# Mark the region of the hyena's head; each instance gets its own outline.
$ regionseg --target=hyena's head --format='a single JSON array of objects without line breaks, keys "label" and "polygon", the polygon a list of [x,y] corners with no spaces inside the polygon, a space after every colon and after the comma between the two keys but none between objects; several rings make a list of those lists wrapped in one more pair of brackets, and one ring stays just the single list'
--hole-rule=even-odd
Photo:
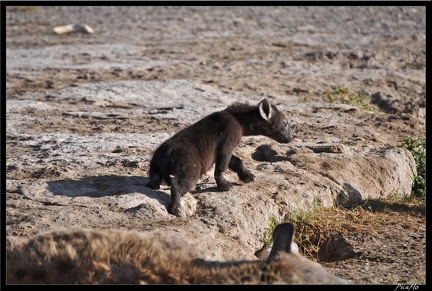
[{"label": "hyena's head", "polygon": [[287,119],[283,113],[277,109],[276,105],[271,105],[269,101],[265,98],[258,104],[258,108],[260,116],[263,120],[260,121],[259,130],[261,132],[260,134],[271,138],[280,143],[289,143],[294,139],[295,135],[289,124]]},{"label": "hyena's head", "polygon": [[273,246],[269,255],[262,268],[262,281],[275,284],[325,284],[323,285],[332,284],[353,284],[353,282],[335,276],[331,274],[320,264],[308,259],[292,249],[294,232],[294,225],[291,223],[283,223],[278,225],[277,225],[273,233]]}]

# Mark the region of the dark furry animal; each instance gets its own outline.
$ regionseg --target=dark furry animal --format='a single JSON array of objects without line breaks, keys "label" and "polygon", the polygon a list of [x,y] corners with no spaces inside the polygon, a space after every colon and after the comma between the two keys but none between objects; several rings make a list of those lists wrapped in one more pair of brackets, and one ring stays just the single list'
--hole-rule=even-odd
[{"label": "dark furry animal", "polygon": [[196,248],[195,244],[174,232],[153,231],[145,233],[128,230],[104,229],[75,229],[54,231],[29,238],[6,236],[6,270],[7,284],[352,284],[352,282],[339,278],[331,274],[321,265],[291,250],[294,228],[292,223],[278,224],[273,233],[273,246],[269,255],[264,261],[256,260],[228,261],[210,261],[203,259],[204,252]]},{"label": "dark furry animal", "polygon": [[[242,136],[263,135],[271,138],[280,143],[288,143],[293,140],[294,135],[284,114],[280,111],[265,98],[255,106],[245,104],[235,104],[228,107],[224,110],[213,113],[177,133],[158,147],[155,152],[150,163],[149,176],[150,181],[145,186],[154,190],[159,189],[163,179],[171,188],[171,201],[168,208],[169,212],[180,217],[180,198],[194,187],[199,178],[215,164],[214,176],[219,190],[226,191],[232,188],[232,184],[225,179],[223,174],[228,168],[237,173],[240,180],[246,183],[253,181],[255,177],[250,171],[245,168],[241,160],[232,154],[235,148],[240,142]],[[177,180],[173,185],[170,175],[175,176]]]}]

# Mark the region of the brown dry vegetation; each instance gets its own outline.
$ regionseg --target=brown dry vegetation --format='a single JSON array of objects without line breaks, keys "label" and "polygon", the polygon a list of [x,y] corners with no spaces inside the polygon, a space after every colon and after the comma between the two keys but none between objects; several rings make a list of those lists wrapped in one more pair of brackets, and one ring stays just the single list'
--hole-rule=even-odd
[{"label": "brown dry vegetation", "polygon": [[[329,267],[338,269],[337,274],[345,278],[349,278],[349,274],[353,266],[345,262],[368,261],[388,265],[389,270],[396,268],[405,268],[404,264],[398,265],[399,258],[409,254],[413,261],[403,260],[413,269],[407,268],[407,273],[411,273],[410,281],[404,283],[414,282],[418,280],[418,284],[425,284],[426,280],[421,271],[416,268],[421,264],[421,250],[425,251],[425,244],[421,249],[419,253],[413,252],[418,247],[418,243],[425,238],[425,226],[426,222],[425,199],[399,199],[389,198],[378,200],[364,200],[361,204],[348,207],[317,208],[313,211],[306,212],[300,211],[287,216],[285,220],[294,222],[296,226],[296,240],[300,251],[310,258],[318,261]],[[391,271],[382,279],[393,278]],[[407,252],[404,254],[397,251],[400,246]],[[399,281],[389,282],[396,284],[402,283]],[[376,278],[375,283],[379,283],[380,278]],[[356,283],[362,284],[361,280]]]}]

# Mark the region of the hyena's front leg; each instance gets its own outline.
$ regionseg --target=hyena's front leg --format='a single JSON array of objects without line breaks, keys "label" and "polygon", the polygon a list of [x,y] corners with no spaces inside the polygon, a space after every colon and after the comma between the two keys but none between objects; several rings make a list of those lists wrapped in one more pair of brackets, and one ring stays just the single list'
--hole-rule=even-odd
[{"label": "hyena's front leg", "polygon": [[[216,159],[214,176],[217,184],[218,189],[222,191],[226,191],[230,190],[233,186],[230,182],[225,179],[223,174],[227,169],[229,165],[230,158],[231,154],[224,154],[222,150],[221,150]],[[231,151],[225,150],[225,152],[233,152]]]},{"label": "hyena's front leg", "polygon": [[237,157],[233,155],[232,155],[228,166],[230,170],[236,172],[240,180],[244,182],[244,183],[248,183],[254,181],[255,179],[255,175],[253,175],[250,171],[246,169],[242,161]]}]

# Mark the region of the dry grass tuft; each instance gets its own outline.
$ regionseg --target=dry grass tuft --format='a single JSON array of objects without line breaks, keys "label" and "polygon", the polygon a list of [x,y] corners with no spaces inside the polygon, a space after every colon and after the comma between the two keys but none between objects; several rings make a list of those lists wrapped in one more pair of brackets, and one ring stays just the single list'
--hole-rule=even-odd
[{"label": "dry grass tuft", "polygon": [[361,234],[371,234],[383,225],[393,224],[397,223],[409,227],[410,221],[405,219],[407,214],[411,216],[420,217],[425,217],[425,208],[424,201],[413,199],[406,201],[394,199],[389,199],[369,200],[369,199],[358,205],[347,207],[318,207],[311,211],[300,210],[286,215],[283,221],[287,221],[292,222],[295,226],[296,231],[294,240],[297,244],[300,250],[305,256],[314,260],[318,260],[318,255],[321,248],[326,246],[332,242],[334,238],[354,233]]}]

